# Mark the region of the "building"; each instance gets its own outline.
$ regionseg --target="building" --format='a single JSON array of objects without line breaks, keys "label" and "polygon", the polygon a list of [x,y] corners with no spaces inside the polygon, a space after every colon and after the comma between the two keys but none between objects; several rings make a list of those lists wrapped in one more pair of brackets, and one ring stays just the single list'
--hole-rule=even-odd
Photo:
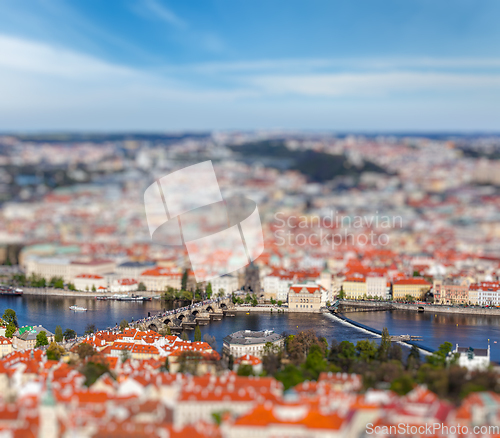
[{"label": "building", "polygon": [[77,276],[83,274],[98,275],[102,275],[113,272],[116,266],[115,261],[95,259],[87,261],[72,261],[67,257],[31,257],[26,260],[26,273],[28,277],[33,274],[45,278],[46,282],[55,277],[62,277],[65,283],[73,282]]},{"label": "building", "polygon": [[469,287],[465,279],[447,279],[442,281],[438,280],[434,282],[433,291],[434,289],[434,299],[435,303],[444,304],[469,304]]},{"label": "building", "polygon": [[376,272],[369,272],[365,274],[355,273],[345,278],[342,284],[342,288],[346,299],[351,299],[356,300],[370,298],[374,298],[385,299],[389,298],[388,289],[387,277]]},{"label": "building", "polygon": [[322,305],[323,286],[311,283],[307,283],[305,284],[295,284],[290,287],[288,297],[288,308],[290,312],[319,312]]},{"label": "building", "polygon": [[260,358],[262,357],[264,348],[268,342],[272,344],[276,347],[280,349],[284,347],[284,337],[270,330],[262,331],[241,330],[225,337],[223,340],[223,355],[238,358],[245,355],[251,355]]},{"label": "building", "polygon": [[54,334],[40,325],[38,326],[29,326],[21,327],[14,333],[12,341],[12,345],[14,349],[23,350],[35,348],[36,344],[36,337],[41,331],[45,331],[49,344],[54,341]]},{"label": "building", "polygon": [[137,280],[130,278],[123,278],[121,279],[117,279],[112,282],[111,286],[109,286],[109,291],[114,293],[123,292],[127,293],[129,292],[133,292],[138,290],[138,284]]},{"label": "building", "polygon": [[143,283],[148,291],[165,291],[167,287],[171,287],[180,291],[182,280],[182,271],[177,268],[168,268],[154,267],[156,268],[149,269],[143,272],[140,276],[139,281]]},{"label": "building", "polygon": [[360,274],[349,277],[346,277],[342,284],[342,289],[345,299],[357,300],[361,299],[366,298],[366,280],[364,276]]},{"label": "building", "polygon": [[144,271],[155,268],[155,263],[150,261],[144,262],[135,262],[129,261],[131,262],[126,262],[118,265],[115,271],[121,278],[129,278],[137,280]]},{"label": "building", "polygon": [[271,298],[277,301],[287,302],[288,298],[288,293],[289,289],[293,282],[293,280],[290,275],[281,275],[277,272],[274,272],[269,275],[265,276],[262,283],[263,286],[265,299],[269,301]]},{"label": "building", "polygon": [[246,354],[234,360],[233,371],[237,372],[240,366],[251,366],[254,374],[259,375],[262,371],[263,367],[262,360],[254,355]]},{"label": "building", "polygon": [[430,289],[432,285],[423,278],[413,277],[415,278],[410,278],[398,280],[393,283],[393,300],[404,300],[407,296],[411,296],[415,300],[425,300],[425,295]]},{"label": "building", "polygon": [[0,336],[0,357],[3,357],[12,352],[12,340],[4,336]]},{"label": "building", "polygon": [[460,347],[457,343],[456,346],[452,353],[459,355],[457,365],[466,368],[470,371],[483,371],[487,369],[490,364],[490,346],[486,349],[477,349],[462,347]]},{"label": "building", "polygon": [[238,290],[238,280],[237,276],[230,274],[224,275],[210,280],[210,282],[212,287],[212,291],[215,297],[222,289],[224,295],[229,295],[233,292]]},{"label": "building", "polygon": [[80,274],[75,277],[74,282],[75,289],[79,291],[96,291],[100,288],[107,288],[107,282],[105,278],[101,275],[89,274]]},{"label": "building", "polygon": [[500,283],[496,282],[482,282],[480,283],[475,283],[470,285],[468,293],[469,302],[473,305],[486,306],[496,306],[500,305]]}]

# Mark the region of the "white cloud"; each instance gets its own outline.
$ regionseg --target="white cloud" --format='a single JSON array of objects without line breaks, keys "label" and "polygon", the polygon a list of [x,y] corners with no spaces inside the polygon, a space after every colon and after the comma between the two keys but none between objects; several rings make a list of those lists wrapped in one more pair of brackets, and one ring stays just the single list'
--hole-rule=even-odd
[{"label": "white cloud", "polygon": [[[405,117],[412,122],[406,127],[414,127],[421,119],[415,118],[415,108],[426,112],[425,124],[444,122],[444,111],[449,129],[450,114],[456,114],[456,127],[497,127],[492,117],[497,112],[500,99],[500,76],[497,72],[423,71],[399,66],[398,70],[368,69],[362,71],[344,66],[341,73],[337,72],[343,61],[329,60],[302,60],[245,62],[179,66],[155,72],[115,64],[84,54],[40,42],[0,34],[0,129],[93,129],[155,129],[220,128],[280,126],[302,128],[322,126],[328,128],[329,114],[338,114],[334,120],[346,127],[350,126],[346,113],[362,128],[375,119],[369,115],[374,105],[386,109],[377,116],[402,124]],[[475,61],[448,61],[448,65],[476,65]],[[483,60],[483,66],[496,67],[494,60]],[[405,106],[409,109],[406,116],[399,110]],[[380,129],[388,128],[381,124]]]},{"label": "white cloud", "polygon": [[187,28],[188,26],[186,22],[175,14],[172,10],[168,8],[156,0],[143,0],[143,1],[134,5],[135,10],[142,15],[147,15],[163,21],[167,23],[175,26],[179,28]]}]

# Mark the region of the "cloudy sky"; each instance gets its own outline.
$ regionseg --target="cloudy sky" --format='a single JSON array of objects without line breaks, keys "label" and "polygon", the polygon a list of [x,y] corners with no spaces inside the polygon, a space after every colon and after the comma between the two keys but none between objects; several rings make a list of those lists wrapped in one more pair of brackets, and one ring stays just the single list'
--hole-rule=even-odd
[{"label": "cloudy sky", "polygon": [[500,131],[500,2],[496,0],[251,0],[72,0],[0,0],[0,131],[98,130],[103,131],[135,130],[152,131],[223,129],[259,129],[264,128],[391,131]]}]

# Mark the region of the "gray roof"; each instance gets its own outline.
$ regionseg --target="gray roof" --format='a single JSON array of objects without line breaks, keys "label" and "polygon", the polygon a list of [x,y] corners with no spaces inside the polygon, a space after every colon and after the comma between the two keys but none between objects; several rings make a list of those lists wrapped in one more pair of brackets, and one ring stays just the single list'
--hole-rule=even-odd
[{"label": "gray roof", "polygon": [[155,266],[155,262],[150,261],[142,262],[134,262],[130,261],[132,262],[125,262],[119,265],[118,268],[122,268],[120,267],[127,268],[135,268],[148,267]]},{"label": "gray roof", "polygon": [[41,326],[34,326],[32,331],[28,330],[19,335],[19,332],[16,333],[15,336],[23,340],[36,340],[36,335],[42,331],[45,331],[48,338],[55,335],[40,325]]},{"label": "gray roof", "polygon": [[225,337],[223,341],[229,344],[248,345],[264,343],[269,342],[276,342],[284,338],[280,335],[271,331],[261,331],[241,330]]},{"label": "gray roof", "polygon": [[458,348],[457,352],[466,354],[470,351],[474,353],[475,356],[480,356],[484,357],[488,356],[488,350],[486,349],[480,349],[478,348],[474,349],[470,347],[458,347]]}]

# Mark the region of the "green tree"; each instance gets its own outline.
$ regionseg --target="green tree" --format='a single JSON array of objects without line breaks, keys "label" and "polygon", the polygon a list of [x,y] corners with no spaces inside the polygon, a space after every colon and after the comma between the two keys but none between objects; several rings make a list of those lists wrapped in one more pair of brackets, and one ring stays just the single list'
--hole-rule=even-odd
[{"label": "green tree", "polygon": [[62,342],[63,338],[63,334],[61,326],[57,325],[55,331],[55,342]]},{"label": "green tree", "polygon": [[200,329],[199,325],[196,325],[194,333],[194,342],[201,342],[202,337],[201,333],[201,329]]},{"label": "green tree", "polygon": [[292,364],[288,364],[284,369],[276,373],[275,378],[283,383],[285,391],[296,385],[302,382],[306,379],[303,372],[297,367]]},{"label": "green tree", "polygon": [[6,332],[5,336],[8,338],[12,338],[14,333],[16,332],[17,328],[13,323],[9,323],[6,328]]},{"label": "green tree", "polygon": [[427,357],[427,363],[436,368],[443,367],[446,365],[448,354],[452,351],[453,345],[449,342],[445,342],[439,346],[438,350],[433,353]]},{"label": "green tree", "polygon": [[381,361],[385,361],[388,359],[389,351],[391,347],[391,340],[389,332],[387,327],[384,327],[382,331],[382,335],[380,344],[378,349],[378,353],[377,355],[379,360]]},{"label": "green tree", "polygon": [[356,350],[358,354],[359,360],[366,362],[371,362],[376,358],[377,354],[377,346],[374,341],[364,340],[359,340],[356,345]]},{"label": "green tree", "polygon": [[240,376],[253,376],[254,374],[252,365],[247,364],[243,364],[238,366],[237,375]]},{"label": "green tree", "polygon": [[256,307],[258,305],[258,301],[256,295],[254,295],[253,294],[251,303],[253,307]]},{"label": "green tree", "polygon": [[128,321],[125,319],[124,319],[120,322],[119,327],[122,332],[127,328],[129,327]]},{"label": "green tree", "polygon": [[38,347],[48,345],[49,343],[48,341],[46,332],[42,330],[42,331],[39,332],[36,337],[36,343],[35,347]]},{"label": "green tree", "polygon": [[167,334],[167,336],[171,336],[172,334],[170,326],[167,326],[166,336]]},{"label": "green tree", "polygon": [[76,289],[74,284],[72,283],[68,283],[68,290],[73,291],[77,290]]},{"label": "green tree", "polygon": [[95,383],[97,379],[103,375],[103,374],[108,373],[112,375],[108,367],[105,363],[100,362],[88,361],[81,367],[80,372],[85,376],[85,380],[84,385],[88,387]]},{"label": "green tree", "polygon": [[8,324],[12,324],[17,327],[18,325],[17,317],[16,312],[12,309],[6,309],[2,317],[3,321]]},{"label": "green tree", "polygon": [[92,286],[92,290],[91,288],[92,292],[96,292],[96,288],[94,283]]},{"label": "green tree", "polygon": [[47,359],[50,360],[56,360],[58,361],[65,352],[65,349],[57,344],[56,342],[52,342],[47,349]]},{"label": "green tree", "polygon": [[206,293],[207,299],[210,299],[213,293],[212,288],[212,286],[210,282],[207,285],[206,289]]},{"label": "green tree", "polygon": [[391,382],[390,389],[397,394],[401,396],[405,395],[412,390],[415,385],[413,378],[408,374],[403,374],[402,376],[395,379]]},{"label": "green tree", "polygon": [[147,290],[146,285],[142,282],[141,281],[138,285],[138,291],[145,291]]},{"label": "green tree", "polygon": [[64,289],[64,282],[62,278],[60,278],[56,280],[53,287],[57,289]]},{"label": "green tree", "polygon": [[279,307],[281,307],[283,303],[282,300],[278,300],[277,304],[278,304]]},{"label": "green tree", "polygon": [[181,289],[183,290],[187,290],[188,274],[188,269],[185,269],[182,276],[181,285]]},{"label": "green tree", "polygon": [[188,341],[189,339],[188,335],[186,331],[183,331],[181,337],[182,340],[184,341]]},{"label": "green tree", "polygon": [[77,337],[77,333],[73,330],[68,328],[68,330],[67,328],[63,334],[64,339],[69,340],[69,339],[73,339]]},{"label": "green tree", "polygon": [[342,288],[339,293],[337,298],[339,299],[337,300],[341,300],[345,299],[345,293]]},{"label": "green tree", "polygon": [[314,380],[318,379],[320,373],[326,370],[328,364],[324,356],[324,354],[319,345],[315,344],[311,346],[311,347],[306,359],[305,363],[303,364],[303,368],[307,377]]}]

